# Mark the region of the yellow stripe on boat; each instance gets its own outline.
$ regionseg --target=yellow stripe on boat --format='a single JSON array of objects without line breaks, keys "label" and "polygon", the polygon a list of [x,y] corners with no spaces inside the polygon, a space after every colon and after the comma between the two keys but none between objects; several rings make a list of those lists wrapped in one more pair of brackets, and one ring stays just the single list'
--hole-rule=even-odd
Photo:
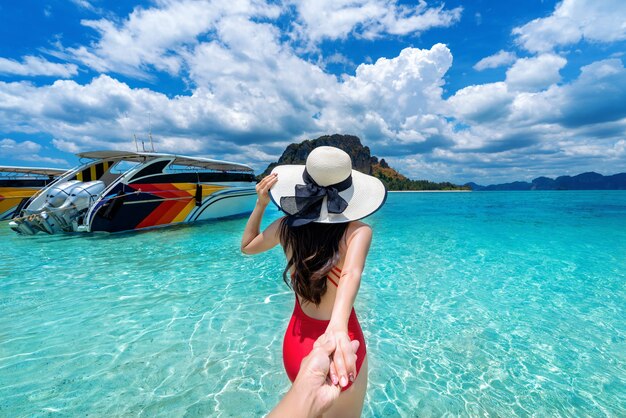
[{"label": "yellow stripe on boat", "polygon": [[195,201],[191,199],[188,203],[178,214],[170,223],[174,223],[183,222],[191,211],[192,211],[195,206]]},{"label": "yellow stripe on boat", "polygon": [[[187,192],[192,196],[195,196],[196,187],[196,183],[172,183],[172,186],[179,190]],[[226,186],[208,185],[201,185],[202,189],[202,197],[204,198],[212,194],[217,191],[227,188]]]},{"label": "yellow stripe on boat", "polygon": [[227,188],[226,186],[206,185],[202,185],[202,195],[203,199],[208,196],[211,195],[216,192]]},{"label": "yellow stripe on boat", "polygon": [[29,188],[9,187],[0,187],[0,197],[9,198],[19,198],[30,197],[40,189]]},{"label": "yellow stripe on boat", "polygon": [[39,191],[39,189],[27,188],[5,187],[0,187],[0,213],[4,213],[12,208],[16,207],[24,198],[29,198],[37,192]]},{"label": "yellow stripe on boat", "polygon": [[[183,222],[196,205],[195,200],[190,200],[186,206],[172,219],[171,223]],[[179,190],[187,192],[191,196],[195,196],[196,188],[196,183],[174,183],[171,185]],[[205,185],[201,185],[202,189],[202,199],[218,191],[226,188],[225,186]]]}]

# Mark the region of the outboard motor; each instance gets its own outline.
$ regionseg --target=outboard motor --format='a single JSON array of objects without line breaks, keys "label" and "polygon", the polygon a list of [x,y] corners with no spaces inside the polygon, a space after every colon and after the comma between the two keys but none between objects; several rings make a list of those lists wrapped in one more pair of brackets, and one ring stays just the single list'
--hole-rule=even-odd
[{"label": "outboard motor", "polygon": [[66,200],[70,195],[70,190],[78,184],[83,182],[76,180],[72,180],[60,184],[54,185],[47,191],[46,196],[45,202],[42,207],[38,208],[34,208],[34,210],[40,210],[48,208],[57,208],[61,206]]},{"label": "outboard motor", "polygon": [[76,220],[82,211],[88,208],[91,204],[105,188],[105,184],[101,181],[96,180],[79,184],[69,190],[69,196],[61,206],[56,210],[49,211],[58,221],[61,227],[66,231],[70,232],[76,230],[77,225],[72,224]]},{"label": "outboard motor", "polygon": [[16,232],[20,234],[29,235],[34,235],[37,231],[33,229],[30,225],[30,223],[26,222],[22,219],[15,219],[9,222],[9,227]]},{"label": "outboard motor", "polygon": [[53,186],[47,191],[45,202],[38,208],[28,208],[24,217],[15,219],[8,225],[15,231],[22,234],[31,235],[41,231],[50,234],[61,231],[70,232],[76,231],[78,226],[77,220],[83,211],[88,208],[91,204],[105,188],[105,184],[101,181],[84,182],[74,180]]},{"label": "outboard motor", "polygon": [[102,181],[96,180],[97,181],[84,182],[77,185],[70,190],[69,198],[66,199],[62,206],[58,207],[60,211],[72,208],[79,210],[86,209],[104,189],[105,185]]},{"label": "outboard motor", "polygon": [[40,231],[52,234],[54,231],[54,223],[50,220],[46,210],[53,210],[61,206],[70,195],[70,190],[81,182],[77,180],[71,180],[63,183],[53,185],[46,191],[45,200],[37,207],[30,205],[25,208],[24,212],[24,216],[15,218],[9,223],[9,227],[20,234],[29,235],[33,235]]}]

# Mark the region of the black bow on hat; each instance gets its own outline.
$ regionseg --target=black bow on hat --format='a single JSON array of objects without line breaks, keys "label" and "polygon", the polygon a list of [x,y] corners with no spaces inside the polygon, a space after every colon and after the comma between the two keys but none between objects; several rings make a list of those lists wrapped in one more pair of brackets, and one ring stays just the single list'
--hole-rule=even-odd
[{"label": "black bow on hat", "polygon": [[287,225],[297,227],[313,222],[319,218],[322,206],[324,196],[327,196],[327,212],[336,214],[341,213],[347,208],[348,204],[338,193],[345,190],[352,186],[352,177],[351,175],[341,182],[327,186],[321,186],[317,184],[309,174],[305,168],[303,175],[304,185],[299,184],[295,186],[295,196],[283,196],[280,200],[280,207],[289,215],[287,218]]}]

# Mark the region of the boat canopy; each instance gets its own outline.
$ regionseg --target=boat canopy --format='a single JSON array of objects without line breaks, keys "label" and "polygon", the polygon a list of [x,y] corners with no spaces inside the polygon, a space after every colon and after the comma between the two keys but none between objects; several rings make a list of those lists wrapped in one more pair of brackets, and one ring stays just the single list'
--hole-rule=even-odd
[{"label": "boat canopy", "polygon": [[57,176],[61,175],[68,171],[67,169],[51,168],[28,167],[14,166],[0,166],[0,172],[7,173],[32,174],[31,175]]},{"label": "boat canopy", "polygon": [[76,155],[81,158],[94,159],[121,159],[136,162],[143,162],[149,159],[165,157],[173,158],[171,165],[177,165],[209,170],[222,171],[248,172],[253,173],[253,169],[247,165],[231,162],[198,157],[184,156],[172,154],[145,152],[136,152],[110,150],[106,151],[96,151],[80,153]]}]

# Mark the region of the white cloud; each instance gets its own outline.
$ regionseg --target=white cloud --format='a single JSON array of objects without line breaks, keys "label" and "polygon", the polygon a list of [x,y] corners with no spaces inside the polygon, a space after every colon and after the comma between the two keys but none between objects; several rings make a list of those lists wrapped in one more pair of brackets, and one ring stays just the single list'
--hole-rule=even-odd
[{"label": "white cloud", "polygon": [[9,138],[0,139],[0,157],[13,159],[22,161],[41,162],[53,164],[62,164],[67,165],[66,160],[48,157],[38,155],[42,148],[40,144],[28,140],[19,142]]},{"label": "white cloud", "polygon": [[[398,6],[394,13],[387,13],[382,20],[386,32],[390,34],[403,35],[422,32],[435,27],[449,27],[456,23],[461,19],[462,7],[457,7],[450,10],[444,10],[443,6],[427,8],[425,2],[420,2],[420,6],[412,9],[407,6]],[[372,35],[380,35],[377,32]]]},{"label": "white cloud", "polygon": [[[82,25],[96,30],[100,40],[87,45],[66,48],[58,55],[79,62],[99,72],[115,72],[141,78],[150,78],[150,70],[154,69],[175,75],[185,72],[187,63],[185,58],[200,43],[199,37],[206,35],[209,41],[220,42],[220,34],[215,33],[226,20],[242,21],[253,20],[257,22],[266,20],[273,21],[287,11],[287,5],[280,6],[263,0],[160,0],[154,7],[146,8],[137,7],[127,18],[120,22],[109,19],[83,20]],[[430,7],[422,0],[415,6],[398,5],[395,0],[382,0],[320,1],[307,0],[292,3],[297,13],[294,31],[300,39],[314,43],[324,39],[343,38],[351,33],[368,38],[374,38],[384,34],[401,35],[419,33],[434,27],[447,27],[459,21],[462,8],[447,10],[442,6]]]},{"label": "white cloud", "polygon": [[429,138],[443,134],[447,127],[446,122],[436,112],[442,108],[442,96],[443,77],[452,63],[452,56],[448,48],[442,44],[436,44],[430,49],[405,48],[397,57],[391,59],[381,58],[373,64],[362,64],[358,66],[355,76],[346,77],[339,89],[329,97],[328,102],[321,111],[320,124],[328,129],[342,131],[365,132],[372,137],[384,138],[391,142],[411,143],[415,146],[427,142]]},{"label": "white cloud", "polygon": [[0,155],[4,156],[8,156],[12,154],[19,154],[36,153],[40,151],[41,145],[31,141],[24,141],[20,143],[12,139],[8,138],[3,138],[5,139],[0,140]]},{"label": "white cloud", "polygon": [[531,52],[545,52],[550,51],[557,47],[576,43],[583,39],[592,42],[612,42],[626,39],[626,3],[622,0],[564,0],[556,6],[555,11],[549,17],[536,19],[524,25],[513,29],[513,34],[517,37],[516,42],[522,47]]},{"label": "white cloud", "polygon": [[[595,125],[595,129],[600,129],[599,124],[611,123],[626,118],[626,72],[623,62],[619,59],[614,58],[595,62],[581,68],[581,75],[577,80],[561,89],[562,95],[559,104],[560,123],[567,127],[574,128]],[[612,135],[619,135],[623,138],[626,132],[623,126]]]},{"label": "white cloud", "polygon": [[544,89],[553,84],[557,83],[561,80],[560,71],[566,64],[567,60],[557,55],[551,54],[543,54],[536,57],[518,59],[512,67],[507,70],[506,75],[506,83],[512,90],[535,91]]},{"label": "white cloud", "polygon": [[215,112],[222,122],[220,126],[230,132],[247,132],[256,131],[259,136],[271,135],[285,138],[313,128],[317,122],[313,119],[328,92],[336,89],[337,81],[334,76],[324,73],[319,67],[296,56],[290,48],[280,43],[279,34],[275,27],[269,24],[255,23],[239,17],[229,17],[221,20],[216,30],[221,42],[205,42],[198,45],[186,58],[191,79],[197,88],[193,95],[211,103],[208,108],[220,107]]},{"label": "white cloud", "polygon": [[497,68],[502,66],[506,66],[515,62],[517,58],[515,53],[510,52],[501,50],[499,52],[490,56],[486,57],[482,59],[473,66],[474,70],[481,71],[491,68]]},{"label": "white cloud", "polygon": [[30,132],[47,132],[55,137],[53,144],[58,148],[68,152],[100,148],[134,149],[133,134],[146,140],[148,129],[148,114],[150,114],[157,150],[195,153],[202,152],[224,153],[235,148],[238,142],[262,141],[269,135],[285,139],[294,134],[288,129],[297,129],[296,134],[303,132],[297,123],[302,116],[294,115],[295,122],[289,120],[292,110],[283,98],[278,97],[280,110],[267,106],[267,102],[260,97],[255,103],[257,107],[243,107],[250,92],[242,92],[241,97],[233,97],[231,102],[222,103],[206,88],[198,88],[192,95],[169,98],[162,94],[146,89],[136,89],[103,74],[84,86],[72,81],[58,81],[49,86],[38,87],[25,83],[0,83],[0,131],[19,130]]},{"label": "white cloud", "polygon": [[97,31],[100,36],[99,40],[91,45],[65,49],[68,56],[100,72],[116,72],[134,76],[147,78],[149,69],[153,68],[174,75],[178,74],[184,64],[180,54],[189,45],[194,45],[198,42],[197,37],[215,29],[215,24],[226,15],[253,17],[277,17],[281,10],[276,6],[270,5],[261,0],[189,0],[182,1],[168,0],[161,0],[156,7],[145,9],[138,7],[120,24],[108,19],[94,20],[83,20],[82,24]]},{"label": "white cloud", "polygon": [[96,11],[97,9],[87,0],[69,0],[73,3],[79,7],[91,11]]},{"label": "white cloud", "polygon": [[[52,140],[52,144],[59,150],[70,153],[75,154],[80,152],[81,148],[77,143],[70,141],[63,140],[57,139],[56,138]],[[126,148],[124,149],[128,149],[130,148]]]},{"label": "white cloud", "polygon": [[77,65],[71,64],[53,63],[41,57],[29,56],[24,56],[22,62],[0,57],[0,73],[5,74],[21,76],[56,76],[64,78],[68,78],[77,74],[78,70]]},{"label": "white cloud", "polygon": [[321,64],[323,66],[325,66],[329,64],[339,64],[348,66],[352,66],[355,64],[349,58],[344,55],[340,53],[334,53],[330,55],[325,57],[322,57]]},{"label": "white cloud", "polygon": [[[408,149],[429,149],[439,146],[449,128],[444,119],[435,113],[441,105],[443,78],[453,59],[446,46],[439,44],[428,50],[406,48],[396,58],[378,60],[375,64],[359,66],[355,75],[339,81],[316,66],[301,59],[279,44],[271,26],[247,21],[224,21],[218,30],[226,44],[200,43],[190,62],[191,75],[198,84],[192,95],[170,97],[145,89],[134,89],[110,76],[102,75],[83,85],[70,81],[58,81],[49,86],[38,87],[25,83],[0,83],[0,130],[22,129],[53,134],[55,147],[70,152],[94,148],[133,148],[132,133],[146,137],[149,111],[158,149],[197,153],[233,154],[246,144],[292,140],[299,137],[337,131],[357,133],[365,139],[385,139],[383,146],[393,152],[393,144],[401,143]],[[231,50],[223,45],[234,45]]]},{"label": "white cloud", "polygon": [[513,102],[515,95],[509,91],[507,84],[503,82],[498,82],[481,85],[468,86],[458,91],[452,96],[447,101],[450,106],[451,113],[457,118],[468,123],[473,123],[482,124],[496,121],[504,116],[509,114],[509,107]]},{"label": "white cloud", "polygon": [[[620,104],[626,102],[626,70],[619,59],[609,59],[596,62],[582,68],[580,76],[571,83],[561,85],[552,83],[559,77],[556,71],[544,78],[534,76],[532,70],[527,74],[523,72],[523,66],[517,68],[525,76],[519,80],[507,77],[507,81],[466,87],[447,100],[451,113],[457,120],[469,124],[469,128],[457,133],[454,147],[438,150],[433,155],[438,154],[442,160],[456,164],[493,166],[497,163],[487,156],[498,155],[499,164],[521,167],[526,165],[534,170],[550,165],[556,170],[584,164],[591,164],[591,160],[582,161],[583,157],[597,158],[599,149],[607,149],[603,163],[613,171],[618,171],[625,162],[620,143],[626,130],[626,108]],[[509,85],[511,81],[527,83],[523,87],[536,87],[551,84],[548,88],[540,91],[522,91]],[[548,60],[555,60],[557,66],[564,64],[552,56]],[[542,72],[551,72],[545,67]]]},{"label": "white cloud", "polygon": [[305,0],[292,2],[298,12],[300,24],[297,28],[301,37],[315,43],[325,39],[341,39],[352,33],[367,38],[375,38],[384,34],[403,35],[422,32],[434,27],[447,27],[459,22],[462,10],[460,6],[450,10],[444,10],[443,6],[429,8],[425,1],[421,0],[416,4],[411,6],[398,4],[396,0]]}]

